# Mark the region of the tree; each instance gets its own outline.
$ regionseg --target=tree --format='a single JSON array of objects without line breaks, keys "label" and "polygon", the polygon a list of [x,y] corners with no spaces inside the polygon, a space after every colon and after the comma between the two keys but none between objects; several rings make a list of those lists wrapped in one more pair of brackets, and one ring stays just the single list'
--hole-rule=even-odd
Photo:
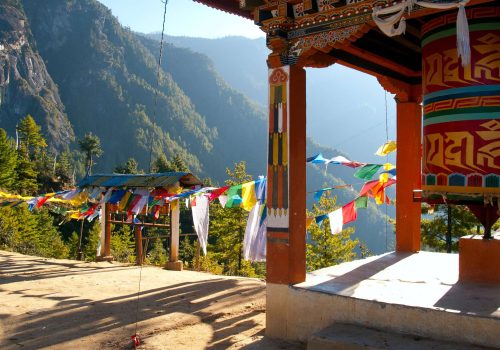
[{"label": "tree", "polygon": [[[449,205],[441,204],[434,207],[433,217],[423,218],[421,221],[421,236],[422,244],[425,250],[441,252],[458,252],[458,241],[460,237],[471,234],[477,233],[477,228],[481,225],[473,213],[470,212],[467,207],[458,205]],[[431,214],[430,206],[423,206],[423,214]],[[447,238],[448,231],[450,228],[450,233]],[[450,225],[447,224],[450,218]]]},{"label": "tree", "polygon": [[30,194],[33,195],[35,194],[39,187],[38,180],[37,182],[38,174],[35,165],[35,163],[30,160],[28,155],[24,148],[27,146],[21,144],[18,152],[16,168],[16,174],[17,176],[16,181],[13,187],[20,193],[24,195]]},{"label": "tree", "polygon": [[169,171],[176,172],[189,172],[189,169],[187,165],[183,159],[180,155],[175,155],[173,159],[169,163]]},{"label": "tree", "polygon": [[[214,256],[218,263],[224,266],[223,274],[256,277],[255,270],[249,262],[242,259],[242,247],[243,239],[248,217],[248,213],[242,208],[238,207],[222,209],[218,203],[214,203],[210,208],[210,229],[211,237],[216,240],[213,245]],[[246,163],[244,161],[234,164],[234,170],[226,169],[226,172],[229,178],[226,182],[226,185],[231,186],[238,185],[247,182],[252,181],[252,176],[246,173]]]},{"label": "tree", "polygon": [[[306,260],[307,270],[311,271],[353,260],[356,255],[354,249],[360,244],[358,239],[352,240],[350,237],[354,230],[353,228],[348,228],[343,230],[339,233],[333,235],[330,228],[329,219],[325,219],[320,227],[315,221],[308,229],[309,237],[306,247]],[[335,210],[336,197],[330,197],[330,191],[325,191],[317,204],[313,204],[312,211],[307,211],[308,217],[315,217],[327,214]]]},{"label": "tree", "polygon": [[21,120],[17,128],[20,144],[24,145],[23,149],[27,154],[30,159],[35,160],[39,153],[41,149],[47,147],[47,144],[41,133],[41,128],[35,121],[29,113],[26,117]]},{"label": "tree", "polygon": [[170,165],[165,155],[164,154],[160,154],[155,160],[152,167],[152,171],[158,173],[169,172],[170,170]]},{"label": "tree", "polygon": [[12,140],[9,139],[4,129],[0,129],[0,188],[7,189],[7,190],[12,188],[15,180],[17,160],[17,155],[15,150],[12,144]]},{"label": "tree", "polygon": [[121,174],[138,174],[143,172],[139,170],[138,169],[138,162],[133,158],[129,158],[125,164],[118,165],[113,171],[116,173]]},{"label": "tree", "polygon": [[100,140],[98,136],[94,135],[90,132],[91,133],[85,134],[84,138],[78,141],[81,151],[85,154],[86,160],[86,175],[91,175],[91,169],[93,165],[93,156],[98,157],[103,154],[102,148],[101,150]]}]

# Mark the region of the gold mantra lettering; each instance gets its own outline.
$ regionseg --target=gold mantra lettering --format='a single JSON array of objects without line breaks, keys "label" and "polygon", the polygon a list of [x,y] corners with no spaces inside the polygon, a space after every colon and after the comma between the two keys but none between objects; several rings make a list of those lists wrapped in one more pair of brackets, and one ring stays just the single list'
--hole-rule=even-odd
[{"label": "gold mantra lettering", "polygon": [[450,172],[454,171],[450,167],[465,169],[472,172],[484,172],[483,169],[488,168],[500,169],[496,161],[500,155],[500,131],[482,131],[474,133],[488,143],[481,147],[475,149],[475,137],[473,133],[466,131],[460,132],[450,132],[429,134],[425,136],[426,142],[426,147],[425,160],[427,165],[433,165],[444,169]]},{"label": "gold mantra lettering", "polygon": [[455,48],[432,54],[425,57],[424,72],[425,85],[452,86],[457,84],[472,84],[483,83],[486,81],[500,82],[500,37],[493,33],[489,33],[478,39],[478,43],[471,48],[471,53],[475,59],[475,66],[470,65],[462,67]]}]

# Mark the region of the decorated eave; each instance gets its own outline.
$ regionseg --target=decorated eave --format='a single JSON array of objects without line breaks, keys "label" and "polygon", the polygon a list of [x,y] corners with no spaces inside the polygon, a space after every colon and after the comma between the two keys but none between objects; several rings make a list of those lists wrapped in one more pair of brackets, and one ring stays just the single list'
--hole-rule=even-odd
[{"label": "decorated eave", "polygon": [[229,13],[241,16],[248,19],[254,19],[252,12],[256,4],[263,4],[265,1],[246,0],[218,0],[214,1],[206,0],[193,0],[206,5],[213,8]]},{"label": "decorated eave", "polygon": [[90,187],[99,187],[108,188],[112,187],[121,188],[157,188],[173,186],[179,183],[180,186],[186,188],[203,184],[200,180],[191,173],[183,172],[168,172],[164,173],[144,174],[97,174],[85,177],[77,186],[81,188]]},{"label": "decorated eave", "polygon": [[[272,50],[268,63],[272,68],[285,64],[296,64],[306,67],[323,67],[335,63],[339,63],[367,73],[376,76],[384,87],[393,93],[397,93],[401,83],[405,86],[419,86],[422,81],[422,70],[421,45],[425,30],[432,30],[432,22],[438,22],[445,16],[456,19],[459,1],[451,0],[426,0],[426,4],[449,4],[449,9],[437,9],[418,5],[416,1],[402,0],[282,0],[278,1],[264,0],[195,0],[201,3],[231,13],[250,18],[267,34],[267,45]],[[386,9],[397,6],[405,2],[409,4],[409,10],[404,12],[406,28],[403,34],[390,37],[381,30],[374,21],[373,13],[375,9]],[[495,0],[472,0],[463,2],[469,16],[476,5],[490,3],[495,5]],[[381,13],[379,18],[384,20],[393,15]]]}]

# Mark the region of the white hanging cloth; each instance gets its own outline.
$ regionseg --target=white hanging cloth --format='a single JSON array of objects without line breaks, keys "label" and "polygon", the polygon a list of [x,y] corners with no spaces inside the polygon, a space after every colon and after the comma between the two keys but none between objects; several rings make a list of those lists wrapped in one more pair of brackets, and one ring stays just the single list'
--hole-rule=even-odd
[{"label": "white hanging cloth", "polygon": [[195,204],[191,205],[193,221],[195,230],[197,234],[200,244],[204,254],[207,255],[207,245],[209,225],[209,199],[206,195],[201,195],[196,198]]},{"label": "white hanging cloth", "polygon": [[[372,17],[375,23],[383,33],[391,37],[405,33],[406,25],[404,13],[407,8],[409,14],[415,4],[422,7],[437,9],[449,9],[459,7],[457,18],[457,44],[458,56],[461,58],[462,66],[466,66],[470,64],[470,43],[468,25],[465,9],[465,5],[471,0],[463,0],[459,2],[440,3],[436,3],[424,1],[412,0],[405,0],[400,3],[389,7],[383,8],[377,6],[373,8]],[[389,17],[381,18],[380,15],[390,15]],[[397,21],[398,23],[396,28]]]},{"label": "white hanging cloth", "polygon": [[267,209],[264,203],[258,202],[250,211],[244,237],[243,246],[244,259],[254,262],[259,261],[265,261],[266,257],[266,244],[267,222]]}]

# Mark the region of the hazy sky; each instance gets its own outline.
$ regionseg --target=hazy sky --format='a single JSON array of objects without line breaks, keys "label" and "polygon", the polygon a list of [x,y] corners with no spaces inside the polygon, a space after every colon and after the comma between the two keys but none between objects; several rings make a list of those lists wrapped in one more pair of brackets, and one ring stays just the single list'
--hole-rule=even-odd
[{"label": "hazy sky", "polygon": [[[218,38],[231,35],[236,35],[254,38],[264,35],[262,31],[250,20],[237,16],[228,14],[222,11],[216,10],[190,0],[169,0],[167,5],[166,28],[166,33],[170,35],[212,38]],[[130,27],[132,30],[145,33],[156,32],[161,31],[162,25],[164,5],[161,0],[98,0],[113,11],[111,12],[118,18],[122,25]]]}]

